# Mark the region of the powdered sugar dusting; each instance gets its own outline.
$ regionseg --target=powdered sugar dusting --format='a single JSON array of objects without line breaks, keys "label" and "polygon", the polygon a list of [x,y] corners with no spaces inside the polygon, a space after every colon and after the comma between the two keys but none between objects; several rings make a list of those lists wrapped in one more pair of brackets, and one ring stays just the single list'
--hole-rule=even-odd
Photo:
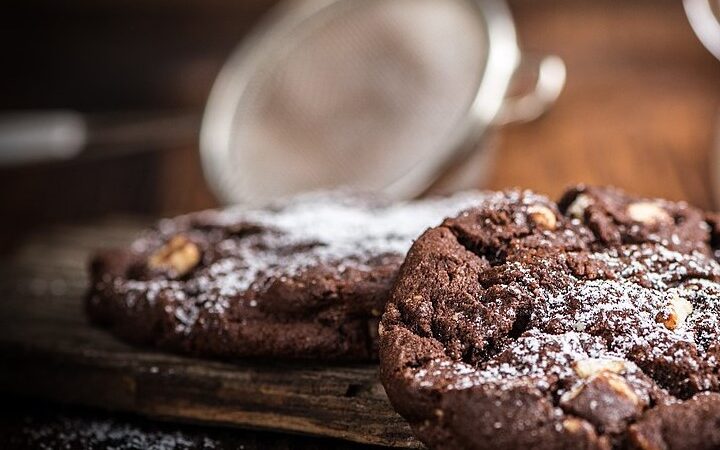
[{"label": "powdered sugar dusting", "polygon": [[317,194],[308,194],[298,197],[286,206],[274,211],[264,209],[251,211],[235,210],[226,211],[218,216],[218,225],[230,226],[243,221],[278,230],[275,246],[289,248],[310,243],[315,245],[307,258],[294,258],[285,268],[289,272],[320,261],[342,262],[349,258],[356,261],[384,254],[404,254],[414,239],[427,228],[438,224],[444,217],[454,214],[477,203],[480,197],[478,193],[461,193],[449,198],[402,203],[383,207],[375,207],[337,195]]},{"label": "powdered sugar dusting", "polygon": [[145,430],[138,426],[109,419],[84,419],[68,417],[61,417],[51,422],[42,424],[28,423],[24,431],[27,444],[41,450],[49,450],[71,448],[130,450],[140,449],[157,450],[182,450],[199,449],[210,450],[218,448],[218,443],[211,438],[188,434],[178,431]]},{"label": "powdered sugar dusting", "polygon": [[[526,325],[520,325],[522,333],[503,344],[495,344],[507,338],[509,327],[489,320],[472,305],[447,303],[432,308],[456,308],[455,316],[470,328],[463,335],[447,334],[465,343],[452,343],[452,348],[462,347],[463,355],[492,353],[473,363],[458,357],[438,358],[412,370],[414,382],[421,388],[450,390],[493,385],[502,390],[523,384],[559,396],[582,381],[572,366],[579,361],[594,359],[620,361],[626,369],[623,376],[637,387],[641,395],[649,395],[655,382],[669,394],[682,398],[699,391],[720,389],[718,358],[720,354],[720,265],[705,251],[676,251],[652,238],[644,243],[609,246],[592,243],[592,235],[578,219],[568,218],[558,230],[540,232],[522,231],[513,243],[502,244],[514,249],[522,249],[525,241],[530,248],[551,249],[541,257],[525,259],[521,250],[508,259],[499,261],[484,283],[494,283],[477,302],[491,312],[503,311],[515,318],[519,307],[528,315]],[[487,211],[506,210],[519,230],[525,229],[525,206],[548,201],[530,194],[512,192],[481,205]],[[496,225],[487,217],[485,233]],[[439,341],[443,341],[442,325],[436,325]]]},{"label": "powdered sugar dusting", "polygon": [[476,204],[488,194],[468,192],[457,194],[451,197],[385,205],[380,205],[366,199],[335,193],[305,194],[269,208],[249,210],[237,207],[220,211],[207,211],[160,222],[156,231],[147,234],[132,245],[134,252],[145,257],[158,249],[174,235],[183,234],[203,246],[204,254],[202,263],[184,283],[153,277],[149,280],[127,280],[119,277],[112,281],[112,288],[126,298],[130,308],[140,300],[152,305],[160,295],[173,304],[177,332],[188,333],[202,315],[200,310],[213,314],[220,314],[233,302],[244,302],[249,307],[256,307],[259,301],[246,295],[248,291],[263,291],[272,280],[285,280],[299,275],[306,269],[323,265],[332,269],[335,277],[341,277],[349,270],[371,272],[374,266],[392,256],[398,265],[415,238],[430,226],[439,224],[442,220]]},{"label": "powdered sugar dusting", "polygon": [[[720,265],[701,253],[683,254],[664,249],[633,245],[592,254],[591,258],[617,270],[618,278],[588,280],[571,276],[564,277],[563,287],[558,289],[527,289],[538,284],[537,273],[516,262],[507,264],[522,273],[522,277],[503,287],[518,296],[529,295],[535,296],[531,328],[500,353],[476,368],[461,361],[435,361],[414,374],[419,386],[437,386],[437,378],[446,379],[446,389],[462,389],[477,385],[496,384],[505,390],[517,383],[548,389],[559,380],[577,380],[577,375],[572,368],[573,362],[591,358],[602,358],[625,361],[631,372],[637,369],[636,361],[648,365],[662,363],[667,370],[684,370],[679,367],[690,362],[690,369],[701,372],[697,376],[701,389],[711,389],[717,385],[716,366],[717,339],[720,325]],[[670,330],[657,319],[667,313],[674,295],[689,301],[694,307],[686,322],[678,329]],[[551,323],[561,327],[549,330]]]}]

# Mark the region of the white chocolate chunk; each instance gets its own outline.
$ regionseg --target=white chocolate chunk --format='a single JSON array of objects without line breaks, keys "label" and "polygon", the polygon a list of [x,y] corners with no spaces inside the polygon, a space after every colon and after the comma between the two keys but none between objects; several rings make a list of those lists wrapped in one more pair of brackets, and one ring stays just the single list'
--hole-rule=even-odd
[{"label": "white chocolate chunk", "polygon": [[662,319],[661,321],[667,329],[674,330],[683,327],[687,318],[693,311],[693,306],[688,300],[676,294],[670,299],[670,314]]},{"label": "white chocolate chunk", "polygon": [[649,225],[662,222],[671,222],[672,219],[668,212],[655,202],[650,202],[644,201],[642,202],[638,202],[628,205],[627,210],[628,216],[634,221]]},{"label": "white chocolate chunk", "polygon": [[536,224],[544,228],[552,230],[555,229],[557,222],[556,216],[552,210],[545,206],[541,205],[535,205],[528,207],[528,217]]},{"label": "white chocolate chunk", "polygon": [[579,219],[583,219],[586,208],[592,204],[592,201],[590,197],[584,194],[579,194],[567,209],[567,213],[571,216]]},{"label": "white chocolate chunk", "polygon": [[625,371],[626,367],[624,362],[619,360],[591,358],[591,359],[580,360],[575,362],[574,367],[575,372],[582,378],[588,378],[594,375],[596,375],[602,372],[621,373]]}]

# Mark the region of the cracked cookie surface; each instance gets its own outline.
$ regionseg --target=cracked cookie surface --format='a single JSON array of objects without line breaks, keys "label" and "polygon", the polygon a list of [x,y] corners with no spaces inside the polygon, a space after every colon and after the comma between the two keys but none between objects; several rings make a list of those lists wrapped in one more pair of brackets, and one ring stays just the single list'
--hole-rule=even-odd
[{"label": "cracked cookie surface", "polygon": [[319,193],[303,195],[263,209],[232,209],[201,212],[162,221],[135,241],[129,248],[102,252],[91,263],[91,285],[86,304],[87,311],[92,319],[127,340],[197,355],[229,358],[242,356],[341,359],[366,359],[376,356],[377,324],[398,269],[413,239],[429,227],[479,201],[482,193],[462,193],[452,197],[393,204],[370,198],[336,193]]},{"label": "cracked cookie surface", "polygon": [[605,449],[620,448],[667,449],[720,448],[720,266],[712,256],[710,229],[701,212],[685,204],[631,197],[615,189],[578,187],[568,191],[558,205],[532,192],[510,191],[489,196],[482,204],[424,233],[410,249],[382,319],[380,330],[381,378],[394,407],[410,422],[417,436],[432,448],[454,449],[467,448]]}]

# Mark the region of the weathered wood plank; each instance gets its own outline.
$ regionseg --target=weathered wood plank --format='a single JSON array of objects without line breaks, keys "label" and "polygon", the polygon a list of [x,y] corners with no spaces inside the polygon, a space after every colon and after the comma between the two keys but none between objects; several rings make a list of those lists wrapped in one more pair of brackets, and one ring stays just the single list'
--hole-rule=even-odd
[{"label": "weathered wood plank", "polygon": [[405,422],[393,412],[377,379],[377,366],[372,364],[330,364],[245,360],[229,363],[196,359],[134,348],[89,325],[82,312],[82,297],[86,286],[85,263],[90,252],[99,247],[123,244],[139,229],[137,224],[117,223],[113,225],[58,228],[33,239],[11,258],[0,263],[0,348],[5,361],[0,370],[0,390],[13,393],[173,420],[209,423],[302,433],[347,439],[352,441],[402,447],[418,447]]}]

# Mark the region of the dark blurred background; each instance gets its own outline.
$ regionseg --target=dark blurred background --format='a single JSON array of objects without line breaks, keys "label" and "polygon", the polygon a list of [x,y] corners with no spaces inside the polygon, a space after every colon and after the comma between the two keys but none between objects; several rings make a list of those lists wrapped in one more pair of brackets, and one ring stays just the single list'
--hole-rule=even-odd
[{"label": "dark blurred background", "polygon": [[[246,32],[274,2],[270,0],[108,0],[101,2],[86,0],[13,0],[4,2],[0,16],[0,52],[4,59],[0,76],[0,110],[72,108],[89,114],[93,121],[111,120],[118,115],[143,117],[149,113],[166,117],[182,138],[172,148],[99,160],[0,170],[1,247],[12,245],[25,231],[54,222],[75,222],[112,214],[167,215],[216,205],[203,179],[197,154],[196,131],[210,87],[221,65]],[[505,128],[501,133],[499,153],[487,188],[519,185],[555,195],[569,182],[613,183],[640,193],[688,200],[702,207],[712,207],[708,168],[720,98],[720,65],[695,38],[678,0],[512,0],[522,49],[554,53],[564,57],[568,67],[568,85],[555,108],[539,122]]]}]

